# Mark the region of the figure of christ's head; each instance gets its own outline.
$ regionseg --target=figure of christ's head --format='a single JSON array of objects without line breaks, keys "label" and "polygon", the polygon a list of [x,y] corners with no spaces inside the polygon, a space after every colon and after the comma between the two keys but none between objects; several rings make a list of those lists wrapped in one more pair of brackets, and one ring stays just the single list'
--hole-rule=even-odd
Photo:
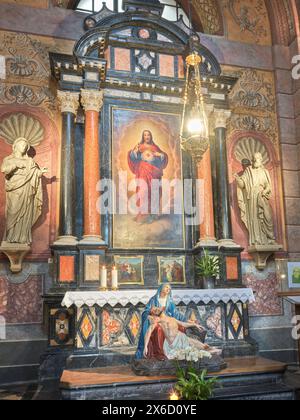
[{"label": "figure of christ's head", "polygon": [[263,158],[261,153],[255,153],[253,161],[253,165],[255,169],[262,168],[263,166]]},{"label": "figure of christ's head", "polygon": [[164,309],[163,308],[153,307],[150,312],[150,315],[155,317],[159,317],[164,313]]},{"label": "figure of christ's head", "polygon": [[142,139],[141,144],[152,145],[154,144],[152,132],[149,130],[144,130],[142,137]]},{"label": "figure of christ's head", "polygon": [[160,295],[161,298],[165,298],[169,296],[171,292],[171,286],[168,284],[167,284],[163,286],[161,290]]},{"label": "figure of christ's head", "polygon": [[27,154],[30,148],[30,144],[28,142],[25,138],[20,138],[16,140],[13,145],[13,150],[14,154],[17,154],[23,156]]}]

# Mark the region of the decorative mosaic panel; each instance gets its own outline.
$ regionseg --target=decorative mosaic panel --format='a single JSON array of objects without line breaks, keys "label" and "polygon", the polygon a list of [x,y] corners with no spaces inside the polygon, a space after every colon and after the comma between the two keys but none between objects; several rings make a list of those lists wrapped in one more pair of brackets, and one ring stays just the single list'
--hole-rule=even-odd
[{"label": "decorative mosaic panel", "polygon": [[59,256],[59,282],[62,283],[70,283],[74,282],[75,278],[75,256]]},{"label": "decorative mosaic panel", "polygon": [[242,303],[238,303],[236,304],[229,304],[228,303],[226,313],[227,311],[227,324],[228,338],[231,340],[243,340],[244,338],[244,334],[243,311],[243,307]]},{"label": "decorative mosaic panel", "polygon": [[272,42],[270,24],[268,14],[264,0],[224,0],[222,8],[226,22],[226,26],[228,31],[228,38],[231,40],[253,44],[255,43],[259,45],[271,45]]},{"label": "decorative mosaic panel", "polygon": [[192,303],[187,307],[179,307],[179,311],[184,315],[186,320],[197,322],[207,330],[207,339],[206,337],[207,343],[217,341],[215,340],[225,339],[225,325],[222,321],[222,314],[224,311],[223,306],[219,305],[220,306],[212,305],[198,306]]},{"label": "decorative mosaic panel", "polygon": [[77,348],[97,348],[97,329],[96,331],[97,321],[96,311],[95,307],[91,308],[84,307],[79,309],[77,315],[77,338],[76,336],[77,344]]},{"label": "decorative mosaic panel", "polygon": [[143,308],[137,308],[131,304],[127,308],[115,308],[107,307],[101,312],[100,319],[100,338],[101,346],[109,346],[113,347],[126,346],[137,346],[141,327],[141,319]]},{"label": "decorative mosaic panel", "polygon": [[226,262],[227,280],[230,281],[234,281],[239,279],[238,266],[238,258],[236,257],[226,257]]},{"label": "decorative mosaic panel", "polygon": [[131,70],[131,66],[130,51],[129,49],[121,48],[116,48],[114,49],[115,61],[115,70],[120,71],[125,71],[130,72]]},{"label": "decorative mosaic panel", "polygon": [[74,346],[74,310],[70,309],[52,308],[50,311],[50,345],[54,347],[59,346]]},{"label": "decorative mosaic panel", "polygon": [[84,278],[85,282],[95,282],[100,281],[100,256],[98,255],[85,255],[85,260],[84,265],[85,269]]},{"label": "decorative mosaic panel", "polygon": [[107,310],[103,310],[102,313],[102,345],[105,346],[112,344],[117,341],[122,333],[124,328],[124,324],[121,320],[117,318],[116,314],[111,311]]}]

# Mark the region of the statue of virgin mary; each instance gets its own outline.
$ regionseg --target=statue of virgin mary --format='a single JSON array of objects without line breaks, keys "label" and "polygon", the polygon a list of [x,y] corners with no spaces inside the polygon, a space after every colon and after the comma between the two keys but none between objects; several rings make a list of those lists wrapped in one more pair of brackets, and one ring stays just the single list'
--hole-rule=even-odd
[{"label": "statue of virgin mary", "polygon": [[47,172],[46,168],[40,169],[33,159],[27,155],[30,148],[30,143],[24,138],[19,138],[13,142],[13,153],[4,159],[1,167],[1,171],[5,176],[6,204],[6,222],[3,243],[29,245],[32,243],[32,227],[34,226],[41,214],[43,201],[42,192],[42,184],[41,179],[43,174]]},{"label": "statue of virgin mary", "polygon": [[[165,314],[178,320],[179,321],[185,321],[184,316],[177,310],[176,305],[172,297],[172,290],[170,284],[162,284],[159,288],[155,296],[153,296],[148,303],[142,316],[142,328],[137,351],[136,355],[136,359],[143,359],[144,357],[145,337],[149,328],[150,324],[149,317],[154,309],[161,308],[163,309]],[[163,360],[166,358],[163,351],[163,345],[165,337],[161,336],[161,332],[159,329],[157,334],[153,337],[149,347],[149,356],[154,358]]]}]

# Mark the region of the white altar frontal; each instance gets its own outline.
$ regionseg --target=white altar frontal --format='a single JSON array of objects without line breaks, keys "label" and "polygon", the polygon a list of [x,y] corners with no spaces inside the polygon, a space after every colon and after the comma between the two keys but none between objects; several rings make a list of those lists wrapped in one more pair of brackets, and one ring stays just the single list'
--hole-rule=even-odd
[{"label": "white altar frontal", "polygon": [[[137,346],[140,333],[142,313],[151,298],[156,294],[157,290],[147,289],[149,290],[91,291],[71,291],[66,293],[62,302],[62,307],[59,313],[52,313],[54,318],[52,323],[56,336],[60,333],[62,339],[69,343],[73,343],[73,349],[77,352],[87,352],[98,353],[110,351],[125,352],[131,351],[133,355]],[[258,346],[249,337],[248,305],[255,300],[252,289],[242,288],[238,289],[218,289],[210,290],[188,289],[173,289],[172,297],[179,311],[187,321],[198,321],[207,331],[206,340],[208,344],[224,348],[224,357],[255,355]],[[67,328],[67,319],[69,323]]]}]

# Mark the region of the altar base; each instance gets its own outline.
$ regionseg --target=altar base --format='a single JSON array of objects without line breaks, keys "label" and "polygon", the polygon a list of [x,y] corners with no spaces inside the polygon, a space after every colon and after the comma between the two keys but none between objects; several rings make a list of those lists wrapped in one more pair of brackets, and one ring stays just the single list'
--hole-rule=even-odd
[{"label": "altar base", "polygon": [[[191,363],[184,361],[172,361],[168,360],[164,361],[141,359],[143,360],[135,360],[132,364],[132,369],[134,373],[138,376],[155,376],[176,375],[178,368],[187,369],[191,364]],[[224,359],[219,356],[214,355],[211,359],[205,358],[200,361],[196,363],[192,363],[193,368],[197,369],[198,371],[205,370],[209,373],[219,372],[227,368],[227,364]]]},{"label": "altar base", "polygon": [[[77,370],[73,371],[67,370],[63,373],[60,386],[63,399],[68,400],[153,400],[159,401],[168,400],[177,379],[173,375],[157,376],[136,376],[132,371],[130,366],[121,366],[96,369]],[[286,370],[286,365],[258,357],[251,358],[238,358],[225,360],[229,367],[219,373],[215,373],[209,376],[218,376],[220,383],[212,399],[219,400],[295,400],[295,390],[285,384],[284,379],[284,374]]]},{"label": "altar base", "polygon": [[[156,291],[148,289],[141,290],[121,290],[117,292],[81,291],[68,292],[63,296],[59,294],[48,295],[45,299],[46,309],[49,321],[49,345],[47,351],[41,359],[40,372],[40,378],[59,378],[64,369],[84,369],[91,366],[95,368],[128,364],[133,360],[138,344],[142,314],[147,304]],[[173,299],[179,311],[187,321],[197,321],[207,331],[206,342],[210,347],[215,347],[223,350],[223,357],[230,357],[253,356],[257,354],[258,348],[257,343],[251,338],[249,327],[248,304],[254,301],[253,291],[249,289],[232,289],[203,290],[195,289],[173,289]]]}]

